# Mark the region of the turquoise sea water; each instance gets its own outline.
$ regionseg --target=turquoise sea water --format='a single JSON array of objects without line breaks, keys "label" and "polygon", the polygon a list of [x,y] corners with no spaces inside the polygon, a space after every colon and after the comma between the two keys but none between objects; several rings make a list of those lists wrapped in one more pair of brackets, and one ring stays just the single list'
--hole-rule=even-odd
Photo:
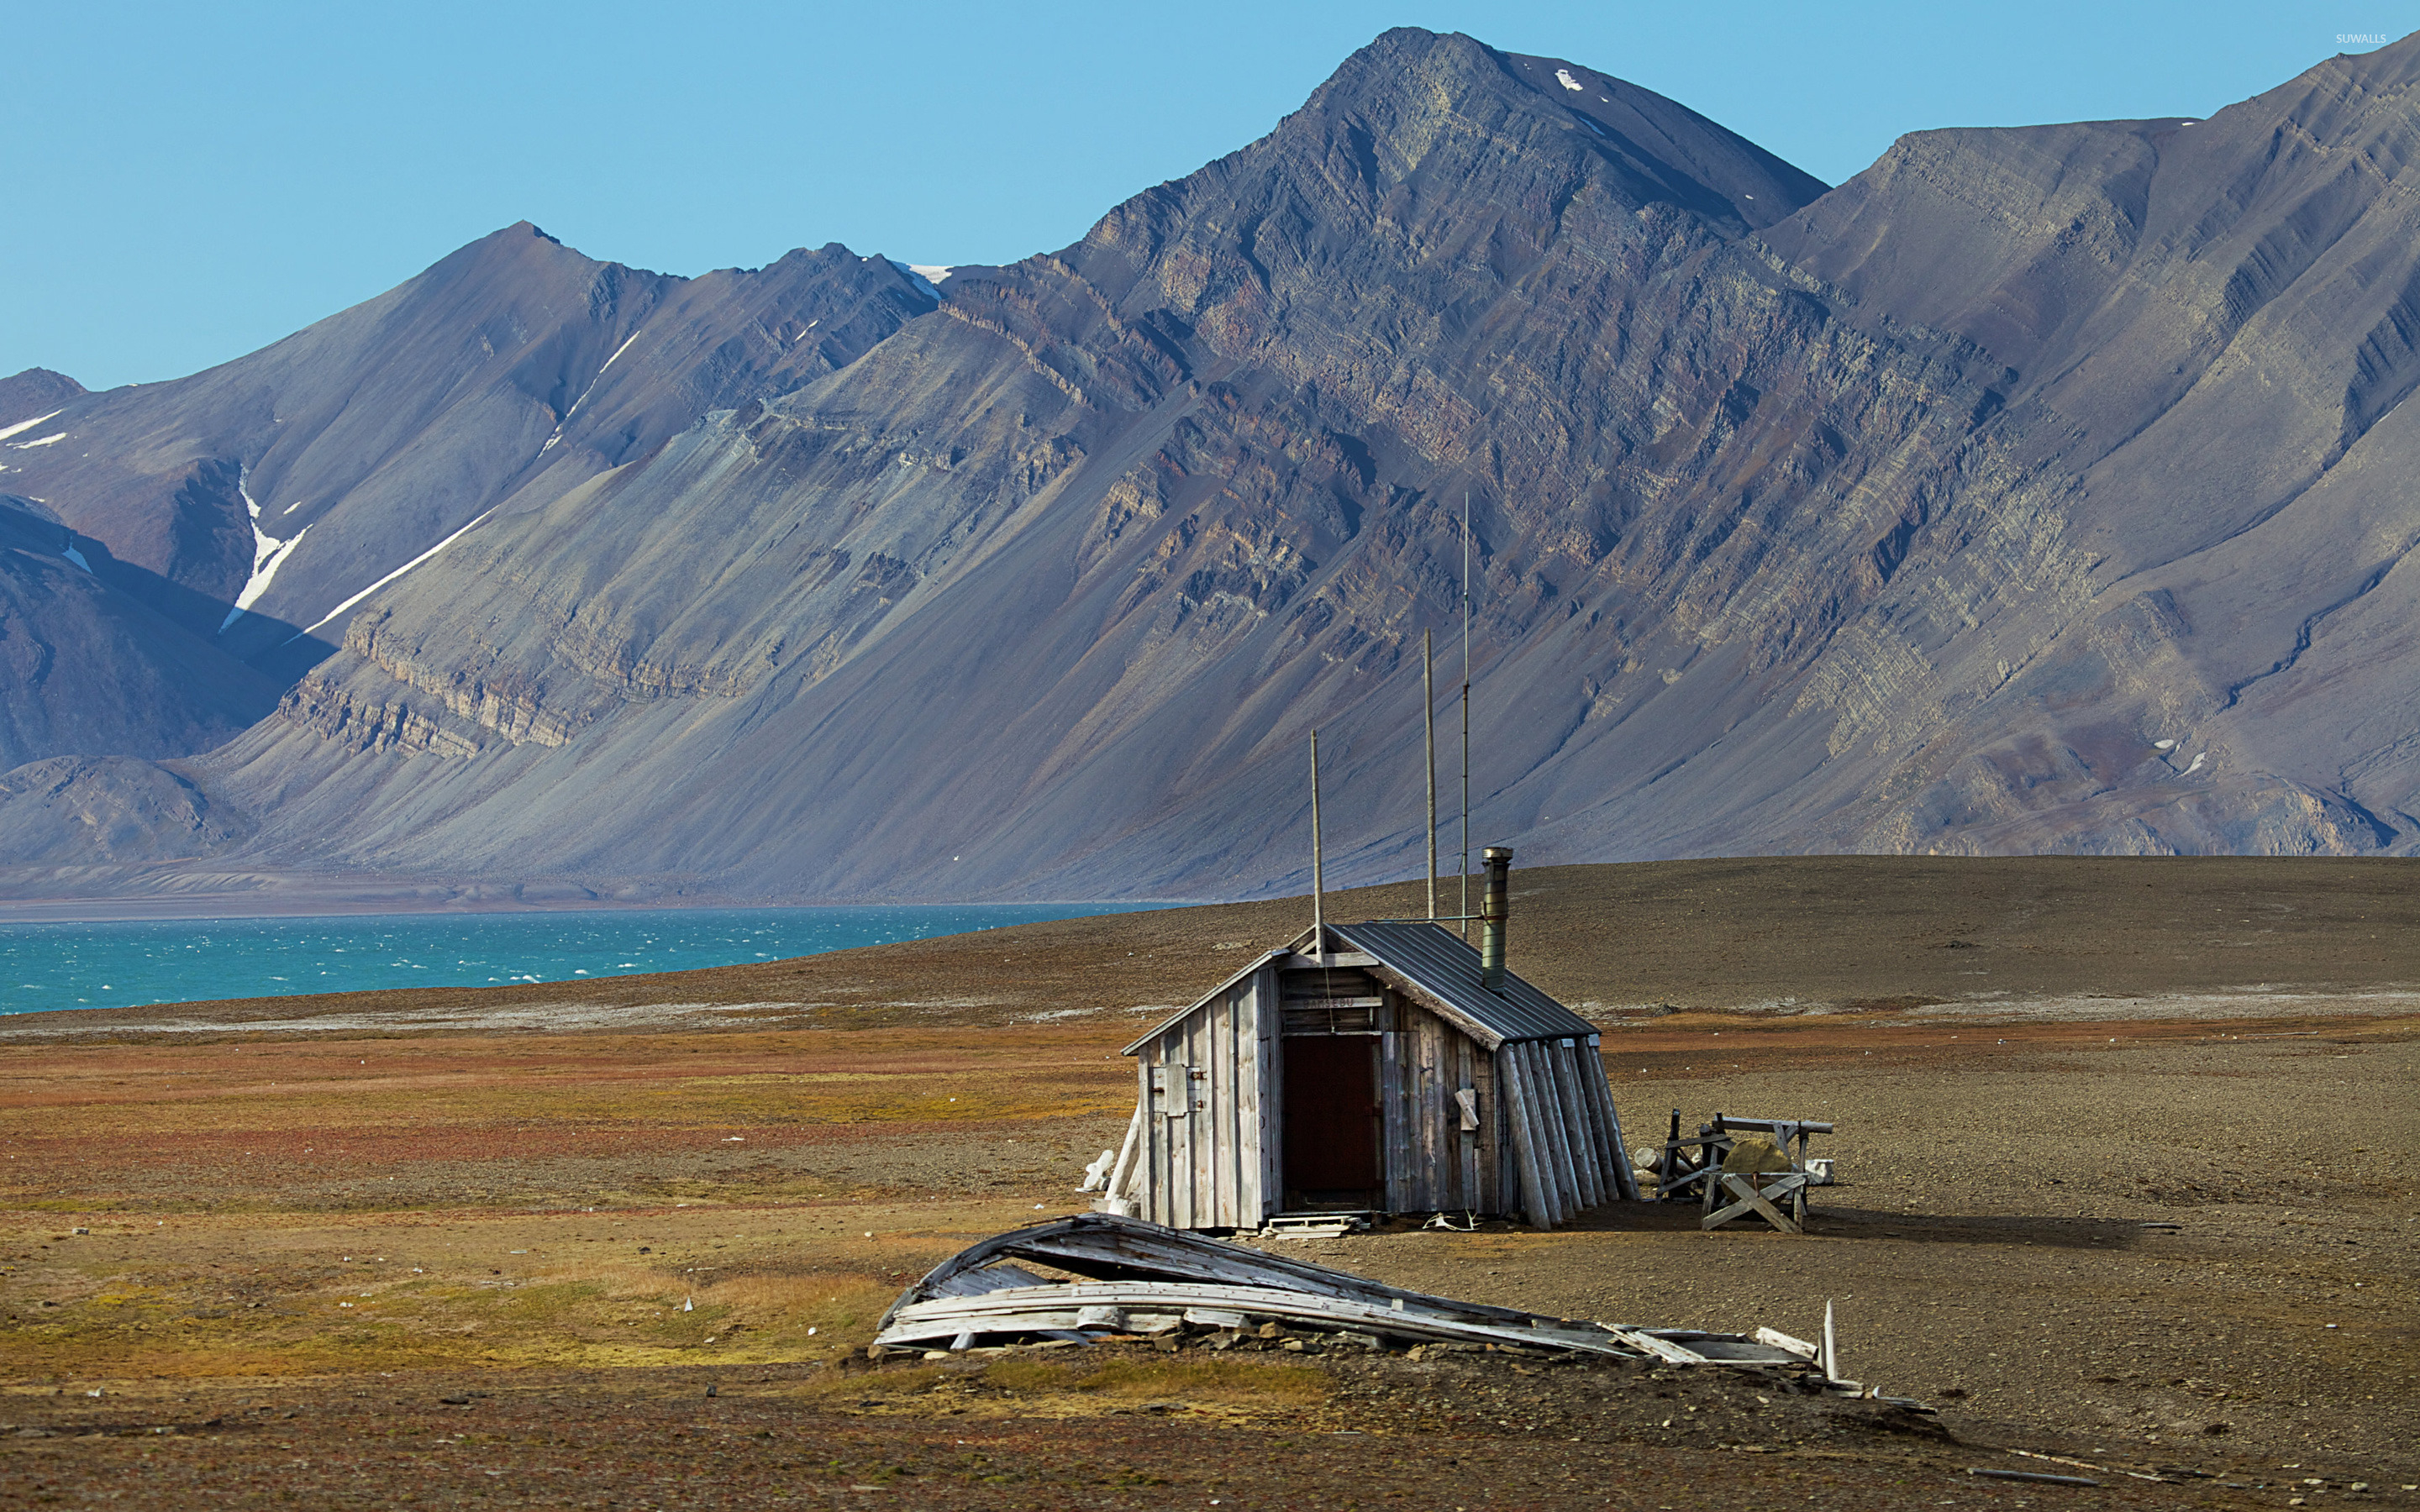
[{"label": "turquoise sea water", "polygon": [[1036,905],[840,906],[737,909],[603,910],[553,913],[405,915],[86,923],[0,924],[0,1013],[422,986],[477,986],[639,974],[747,963],[1058,918],[1132,910],[1140,904],[1064,903]]}]

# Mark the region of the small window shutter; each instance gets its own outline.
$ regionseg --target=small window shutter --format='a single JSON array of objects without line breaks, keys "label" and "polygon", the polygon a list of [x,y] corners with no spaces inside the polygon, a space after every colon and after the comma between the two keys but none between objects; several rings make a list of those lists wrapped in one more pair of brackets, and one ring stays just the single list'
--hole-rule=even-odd
[{"label": "small window shutter", "polygon": [[1156,1111],[1169,1118],[1186,1118],[1192,1101],[1189,1069],[1186,1064],[1171,1062],[1154,1066],[1152,1070],[1152,1087]]}]

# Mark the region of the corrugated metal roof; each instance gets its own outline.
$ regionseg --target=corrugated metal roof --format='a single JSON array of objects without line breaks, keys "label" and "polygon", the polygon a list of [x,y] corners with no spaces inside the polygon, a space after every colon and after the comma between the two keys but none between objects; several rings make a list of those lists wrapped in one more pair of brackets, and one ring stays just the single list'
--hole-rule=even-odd
[{"label": "corrugated metal roof", "polygon": [[1382,962],[1386,966],[1506,1041],[1582,1037],[1597,1032],[1588,1022],[1508,969],[1500,996],[1480,985],[1480,953],[1443,926],[1424,920],[1329,924],[1329,932]]}]

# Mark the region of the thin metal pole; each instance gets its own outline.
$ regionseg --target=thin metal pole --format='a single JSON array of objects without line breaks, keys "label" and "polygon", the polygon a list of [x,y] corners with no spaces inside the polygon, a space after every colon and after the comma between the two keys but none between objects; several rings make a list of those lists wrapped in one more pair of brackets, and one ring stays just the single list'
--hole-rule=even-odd
[{"label": "thin metal pole", "polygon": [[1462,535],[1463,573],[1463,634],[1461,702],[1461,785],[1462,789],[1460,850],[1458,864],[1461,892],[1462,936],[1466,943],[1469,935],[1469,798],[1470,620],[1471,616],[1469,494],[1466,491]]},{"label": "thin metal pole", "polygon": [[1433,921],[1437,918],[1437,832],[1433,670],[1433,629],[1423,629],[1423,675],[1426,784],[1427,918]]},{"label": "thin metal pole", "polygon": [[1321,833],[1317,735],[1315,728],[1311,733],[1311,812],[1313,864],[1314,929],[1313,954],[1326,954],[1324,927],[1324,860]]}]

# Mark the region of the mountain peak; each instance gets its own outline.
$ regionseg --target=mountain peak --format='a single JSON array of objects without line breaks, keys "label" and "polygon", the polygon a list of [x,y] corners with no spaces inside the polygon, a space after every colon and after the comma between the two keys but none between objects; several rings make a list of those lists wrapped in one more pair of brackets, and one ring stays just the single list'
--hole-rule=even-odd
[{"label": "mountain peak", "polygon": [[[92,646],[83,687],[115,690],[111,648],[147,636],[148,666],[295,676],[277,713],[177,772],[259,830],[213,843],[213,874],[363,869],[433,877],[696,885],[784,898],[1244,895],[1300,887],[1297,751],[1307,726],[1332,736],[1336,874],[1364,880],[1418,870],[1421,644],[1469,612],[1480,828],[1538,861],[1830,850],[2340,851],[2420,848],[2420,765],[2400,739],[2420,722],[2408,484],[2420,438],[2420,255],[2403,224],[2420,158],[2407,89],[2420,43],[2331,62],[2210,118],[1919,133],[1836,191],[1675,101],[1581,63],[1402,27],[1377,36],[1262,139],[1112,208],[1078,245],[1001,267],[952,269],[939,310],[918,270],[837,247],[681,280],[590,260],[524,221],[486,236],[406,285],[222,370],[87,400],[7,442],[8,486],[49,501],[0,571],[0,619],[65,625],[53,644]],[[80,777],[134,811],[176,797],[128,766]],[[114,691],[56,700],[47,757]],[[342,646],[304,675],[282,648],[323,632]],[[149,748],[194,750],[199,719]]]},{"label": "mountain peak", "polygon": [[[1577,143],[1616,169],[1615,177],[1637,203],[1671,203],[1716,222],[1752,229],[1780,220],[1826,192],[1823,182],[1677,101],[1587,65],[1559,57],[1502,52],[1464,34],[1400,27],[1388,30],[1346,61],[1295,116],[1340,110],[1392,120],[1408,147],[1445,130],[1515,117],[1576,132]],[[1554,140],[1521,131],[1512,136],[1542,147]]]},{"label": "mountain peak", "polygon": [[87,391],[73,378],[44,367],[31,367],[0,380],[0,428],[56,409],[85,394]]}]

